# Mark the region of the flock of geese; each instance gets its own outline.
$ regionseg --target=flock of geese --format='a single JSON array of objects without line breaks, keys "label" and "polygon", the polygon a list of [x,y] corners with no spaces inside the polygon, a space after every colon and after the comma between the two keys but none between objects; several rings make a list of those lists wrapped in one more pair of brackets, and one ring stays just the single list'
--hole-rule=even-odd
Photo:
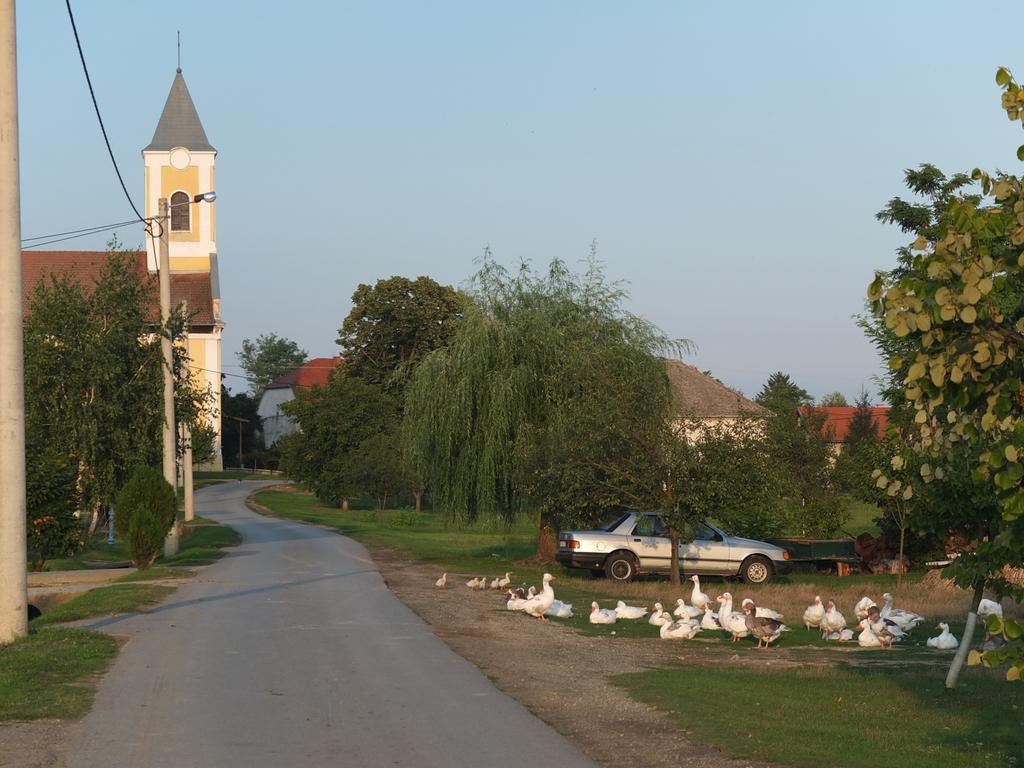
[{"label": "flock of geese", "polygon": [[[759,648],[766,648],[790,629],[782,621],[782,613],[756,604],[749,598],[742,599],[739,611],[734,611],[732,593],[724,592],[715,599],[701,591],[699,576],[694,575],[689,578],[693,583],[689,604],[682,598],[677,599],[675,608],[670,614],[661,603],[655,603],[648,619],[649,624],[658,628],[661,639],[691,639],[702,631],[724,631],[730,634],[732,643],[751,636],[757,639]],[[908,610],[894,607],[892,594],[884,592],[882,607],[869,597],[862,597],[852,609],[860,631],[857,635],[831,599],[825,602],[817,595],[804,612],[802,620],[807,629],[819,629],[824,640],[847,642],[856,639],[859,646],[870,648],[891,648],[925,620],[923,616]],[[512,572],[490,579],[481,576],[465,583],[470,590],[506,590],[507,610],[520,611],[541,620],[551,617],[573,618],[573,605],[556,600],[551,583],[556,578],[549,573],[544,573],[542,589],[510,588]],[[589,620],[591,624],[610,625],[622,620],[640,620],[649,614],[646,607],[628,605],[620,599],[614,608],[601,608],[598,602],[592,602]],[[941,650],[955,650],[960,644],[947,625],[941,622],[935,626],[941,633],[927,639],[927,646]],[[991,614],[1003,615],[999,603],[985,599],[979,604],[978,616],[983,618]],[[435,588],[447,588],[446,572],[435,583]]]}]

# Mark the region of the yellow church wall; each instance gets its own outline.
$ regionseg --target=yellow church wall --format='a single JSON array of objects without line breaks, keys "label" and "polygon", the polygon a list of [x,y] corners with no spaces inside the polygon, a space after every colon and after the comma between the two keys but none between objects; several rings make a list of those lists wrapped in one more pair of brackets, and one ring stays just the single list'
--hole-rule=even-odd
[{"label": "yellow church wall", "polygon": [[[144,189],[148,192],[150,188],[150,174],[148,166],[144,166],[145,180],[145,185]],[[145,217],[148,218],[152,215],[150,211],[149,195],[145,194]]]},{"label": "yellow church wall", "polygon": [[[199,185],[198,174],[198,167],[191,165],[181,170],[176,169],[169,165],[161,166],[161,192],[160,196],[169,200],[173,192],[180,190],[184,191],[191,197],[197,194]],[[194,206],[190,206],[190,231],[169,232],[169,239],[173,242],[197,242],[199,238],[198,216]]]},{"label": "yellow church wall", "polygon": [[172,272],[209,272],[211,268],[209,256],[200,256],[198,257],[170,257],[170,267]]}]

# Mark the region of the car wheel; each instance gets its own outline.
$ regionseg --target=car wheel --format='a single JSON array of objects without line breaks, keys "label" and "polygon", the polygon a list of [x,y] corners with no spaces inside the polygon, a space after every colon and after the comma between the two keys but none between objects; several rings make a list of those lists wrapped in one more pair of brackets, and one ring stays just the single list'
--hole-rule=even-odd
[{"label": "car wheel", "polygon": [[637,571],[636,561],[630,554],[622,552],[612,554],[606,561],[604,568],[605,574],[607,578],[613,581],[624,582],[630,582],[636,577]]},{"label": "car wheel", "polygon": [[771,581],[773,574],[773,569],[770,561],[762,556],[757,555],[747,558],[743,563],[740,570],[740,575],[744,582],[752,584],[765,584]]}]

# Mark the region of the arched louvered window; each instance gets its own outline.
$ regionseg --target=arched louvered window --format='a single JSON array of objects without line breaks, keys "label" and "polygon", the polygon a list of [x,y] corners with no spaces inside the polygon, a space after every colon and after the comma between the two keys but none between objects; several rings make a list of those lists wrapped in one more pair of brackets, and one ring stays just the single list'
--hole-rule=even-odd
[{"label": "arched louvered window", "polygon": [[170,227],[171,231],[190,231],[190,197],[184,192],[179,191],[172,194],[170,201]]}]

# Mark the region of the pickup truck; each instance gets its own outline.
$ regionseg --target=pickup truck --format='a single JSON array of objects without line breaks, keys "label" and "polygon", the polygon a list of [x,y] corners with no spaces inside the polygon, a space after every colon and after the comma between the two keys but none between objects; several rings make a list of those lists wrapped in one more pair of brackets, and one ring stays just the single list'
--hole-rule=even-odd
[{"label": "pickup truck", "polygon": [[[626,511],[599,529],[576,531],[561,531],[558,536],[557,561],[567,567],[586,569],[620,582],[631,581],[639,575],[670,572],[671,544],[668,529],[657,511]],[[765,542],[731,536],[709,523],[703,522],[682,533],[679,548],[680,571],[689,575],[739,576],[749,583],[767,584],[775,574],[786,573],[790,570],[789,553],[785,548]]]}]

